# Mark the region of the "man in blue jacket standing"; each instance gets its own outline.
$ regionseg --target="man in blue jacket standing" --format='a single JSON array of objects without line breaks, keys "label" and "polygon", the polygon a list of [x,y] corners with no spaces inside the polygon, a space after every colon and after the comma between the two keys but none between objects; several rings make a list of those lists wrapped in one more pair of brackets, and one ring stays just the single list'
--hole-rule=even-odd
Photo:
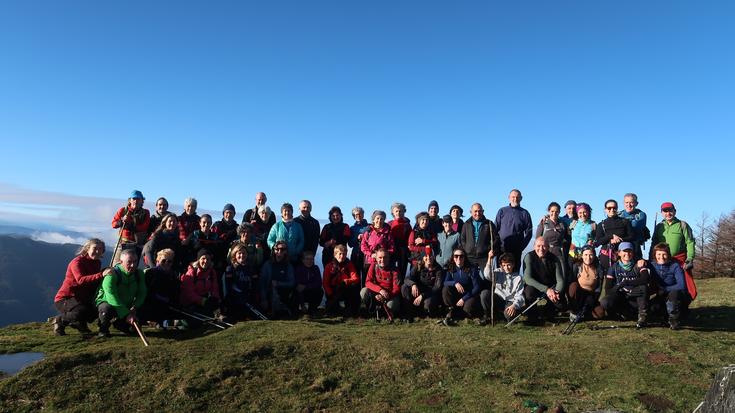
[{"label": "man in blue jacket standing", "polygon": [[531,240],[533,228],[531,217],[528,211],[520,206],[522,195],[519,189],[512,189],[509,195],[509,205],[500,209],[497,213],[495,223],[501,240],[503,253],[511,253],[515,259],[514,268],[520,269],[520,259],[522,252]]}]

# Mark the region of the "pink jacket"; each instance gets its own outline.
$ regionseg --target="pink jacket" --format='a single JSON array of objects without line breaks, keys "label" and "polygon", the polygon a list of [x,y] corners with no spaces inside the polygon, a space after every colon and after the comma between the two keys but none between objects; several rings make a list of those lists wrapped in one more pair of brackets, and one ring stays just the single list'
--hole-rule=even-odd
[{"label": "pink jacket", "polygon": [[377,230],[372,226],[368,227],[367,231],[363,235],[361,243],[361,250],[365,256],[365,264],[373,264],[375,261],[372,255],[374,251],[381,247],[392,253],[394,252],[394,243],[390,228],[386,223],[381,229]]}]

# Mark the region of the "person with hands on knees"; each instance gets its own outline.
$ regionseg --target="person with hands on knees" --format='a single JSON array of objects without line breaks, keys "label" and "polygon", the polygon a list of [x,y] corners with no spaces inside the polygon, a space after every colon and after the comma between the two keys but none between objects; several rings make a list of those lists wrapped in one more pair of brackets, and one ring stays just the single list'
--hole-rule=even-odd
[{"label": "person with hands on knees", "polygon": [[405,307],[404,312],[409,320],[421,309],[426,315],[435,316],[442,299],[441,295],[443,276],[443,269],[436,263],[431,246],[426,246],[424,253],[417,265],[412,268],[401,289],[401,294],[404,300]]},{"label": "person with hands on knees", "polygon": [[668,322],[671,329],[676,330],[680,328],[681,314],[687,312],[691,299],[686,289],[685,274],[678,262],[672,260],[668,244],[664,243],[658,243],[653,248],[654,260],[651,265],[652,275],[658,288],[653,304],[661,312],[665,308],[665,312],[668,316]]},{"label": "person with hands on knees", "polygon": [[395,269],[390,267],[390,254],[384,249],[380,248],[374,252],[375,262],[368,270],[365,287],[361,289],[360,296],[363,304],[369,313],[377,306],[386,304],[391,313],[396,314],[400,307],[400,289],[398,281],[398,273]]},{"label": "person with hands on knees", "polygon": [[608,281],[606,295],[601,301],[601,306],[607,314],[629,315],[630,309],[637,309],[638,317],[636,327],[641,328],[645,326],[647,321],[648,293],[649,271],[644,260],[634,261],[635,248],[632,242],[621,242],[618,247],[619,261],[609,268],[606,277]]},{"label": "person with hands on knees", "polygon": [[[534,250],[528,253],[524,258],[524,297],[527,305],[532,305],[540,296],[545,296],[547,303],[544,307],[546,318],[554,318],[557,311],[564,311],[566,307],[566,299],[564,294],[565,282],[561,263],[558,257],[548,252],[548,242],[542,237],[537,237],[534,243]],[[534,306],[527,312],[529,324],[536,324],[540,322],[538,306]]]},{"label": "person with hands on knees", "polygon": [[271,257],[263,266],[261,270],[260,281],[260,291],[261,305],[264,310],[269,311],[273,317],[285,316],[291,318],[295,312],[296,308],[295,285],[296,287],[294,268],[289,259],[289,247],[286,241],[276,241],[272,248]]},{"label": "person with hands on knees", "polygon": [[444,276],[442,292],[443,303],[448,307],[448,312],[443,322],[446,325],[452,325],[456,323],[456,319],[460,316],[459,312],[460,308],[464,312],[466,316],[471,317],[476,314],[479,306],[478,300],[481,287],[480,280],[479,269],[467,261],[467,255],[464,249],[460,248],[456,248],[453,252],[453,260],[449,265]]},{"label": "person with hands on knees", "polygon": [[121,262],[113,267],[112,271],[103,278],[102,284],[98,291],[95,302],[98,309],[99,337],[110,337],[109,327],[112,323],[117,329],[127,334],[131,334],[130,326],[137,322],[136,312],[144,303],[147,293],[145,278],[143,271],[136,268],[138,257],[133,249],[125,249],[120,256]]},{"label": "person with hands on knees", "polygon": [[345,307],[345,316],[357,316],[359,311],[360,299],[359,293],[360,279],[356,269],[351,260],[347,259],[347,248],[342,244],[335,246],[333,260],[327,264],[324,270],[323,287],[327,299],[326,308],[326,312],[331,315],[336,315],[340,308],[339,303],[344,301]]},{"label": "person with hands on knees", "polygon": [[[676,218],[676,210],[674,204],[670,202],[664,202],[661,206],[661,211],[663,218],[662,222],[658,223],[655,228],[651,241],[651,245],[655,245],[663,242],[669,245],[670,251],[670,258],[679,263],[684,271],[687,291],[692,300],[696,299],[697,293],[697,289],[693,278],[692,271],[694,266],[695,250],[696,251],[694,237],[691,228],[685,221]],[[655,258],[651,249],[651,261]]]},{"label": "person with hands on knees", "polygon": [[315,254],[307,249],[302,252],[301,262],[296,266],[294,271],[296,286],[295,292],[298,309],[301,313],[312,317],[316,315],[316,311],[322,300],[323,296],[321,273],[319,267],[315,265]]}]

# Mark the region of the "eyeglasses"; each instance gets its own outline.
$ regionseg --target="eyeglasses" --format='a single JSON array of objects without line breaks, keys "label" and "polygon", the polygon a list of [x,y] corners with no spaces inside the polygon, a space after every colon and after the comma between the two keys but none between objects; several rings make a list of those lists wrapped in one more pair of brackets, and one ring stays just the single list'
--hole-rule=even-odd
[{"label": "eyeglasses", "polygon": [[605,207],[606,210],[615,210],[618,208],[616,207]]},{"label": "eyeglasses", "polygon": [[462,254],[456,254],[452,256],[454,256],[454,258],[464,258],[464,255]]}]

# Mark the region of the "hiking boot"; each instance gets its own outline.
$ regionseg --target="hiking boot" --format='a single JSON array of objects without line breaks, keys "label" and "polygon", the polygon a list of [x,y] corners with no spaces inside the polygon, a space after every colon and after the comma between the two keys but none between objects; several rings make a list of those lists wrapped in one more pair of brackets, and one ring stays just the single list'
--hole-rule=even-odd
[{"label": "hiking boot", "polygon": [[456,320],[450,317],[447,317],[442,320],[442,324],[446,326],[452,326],[456,325]]},{"label": "hiking boot", "polygon": [[669,320],[669,326],[671,330],[679,330],[680,328],[680,323],[677,317],[670,317]]},{"label": "hiking boot", "polygon": [[77,330],[82,334],[88,334],[92,333],[88,326],[86,322],[77,322],[69,324],[71,327]]},{"label": "hiking boot", "polygon": [[63,322],[59,316],[53,318],[52,322],[54,335],[59,336],[64,336],[66,335],[65,331],[65,327],[63,323]]},{"label": "hiking boot", "polygon": [[111,336],[109,328],[109,324],[101,324],[100,322],[99,327],[99,331],[97,336],[101,338],[107,338],[111,337]]},{"label": "hiking boot", "polygon": [[483,316],[483,317],[477,320],[476,323],[480,326],[485,326],[489,324],[490,323],[490,319],[486,316]]},{"label": "hiking boot", "polygon": [[638,318],[636,324],[636,328],[642,328],[646,326],[646,314],[645,312],[641,312],[638,314]]}]

